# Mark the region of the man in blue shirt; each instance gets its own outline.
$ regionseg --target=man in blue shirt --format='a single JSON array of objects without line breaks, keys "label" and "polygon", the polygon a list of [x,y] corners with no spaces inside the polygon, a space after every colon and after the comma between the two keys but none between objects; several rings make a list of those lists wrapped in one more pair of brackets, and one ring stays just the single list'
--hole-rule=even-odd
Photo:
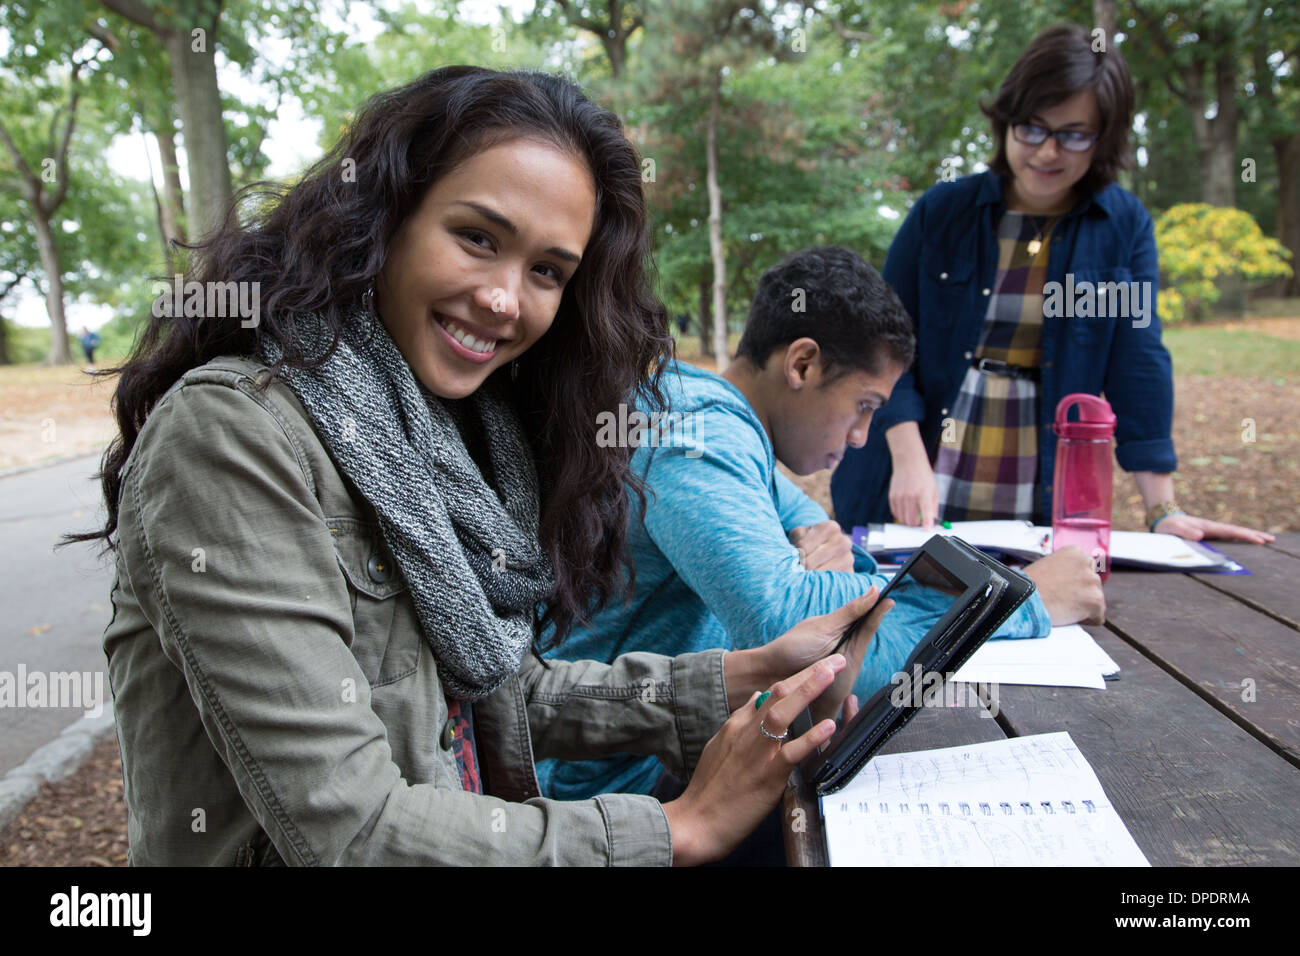
[{"label": "man in blue shirt", "polygon": [[[764,644],[807,617],[830,612],[886,581],[869,555],[855,547],[823,510],[776,469],[777,459],[798,475],[833,467],[848,447],[864,445],[873,412],[884,404],[913,354],[911,321],[877,271],[851,251],[835,246],[808,250],[789,257],[761,278],[736,360],[722,376],[682,363],[672,363],[662,381],[672,412],[657,418],[644,409],[627,414],[632,428],[604,428],[598,441],[635,432],[634,468],[648,487],[644,521],[634,496],[629,544],[637,578],[630,602],[608,606],[587,627],[578,627],[552,657],[607,660],[633,649],[675,654],[715,647],[746,648]],[[1029,567],[1040,590],[997,633],[1010,637],[1045,637],[1052,624],[1101,619],[1104,609],[1100,580],[1086,554],[1076,548],[1063,550]],[[620,757],[597,761],[540,763],[538,771],[544,794],[577,800],[610,791],[651,792],[663,771],[655,758]],[[922,635],[886,614],[867,651],[854,691],[863,702],[901,667]]]}]

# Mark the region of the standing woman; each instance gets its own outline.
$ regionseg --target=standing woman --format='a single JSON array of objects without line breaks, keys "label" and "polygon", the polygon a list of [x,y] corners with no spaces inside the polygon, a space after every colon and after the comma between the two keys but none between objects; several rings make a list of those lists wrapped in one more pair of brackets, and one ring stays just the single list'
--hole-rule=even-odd
[{"label": "standing woman", "polygon": [[[864,627],[848,656],[830,655],[835,634],[867,601],[803,623],[758,652],[626,656],[611,663],[542,663],[536,652],[539,607],[559,635],[612,596],[624,571],[630,448],[603,448],[594,440],[598,417],[643,389],[654,395],[669,345],[665,313],[649,292],[646,220],[638,159],[616,119],[560,77],[449,66],[369,101],[345,139],[298,182],[199,246],[190,279],[260,305],[254,314],[193,315],[191,295],[160,310],[122,372],[114,403],[121,433],[105,457],[106,539],[117,556],[113,619],[104,637],[125,779],[132,864],[690,863],[723,857],[776,805],[791,765],[831,735],[832,719],[781,746],[789,724],[806,702],[823,718],[838,711],[873,626]],[[539,799],[534,757],[573,759],[623,751],[654,755],[692,775],[687,793],[669,804],[630,794],[569,803]]]},{"label": "standing woman", "polygon": [[[1156,316],[1157,258],[1152,219],[1137,199],[1113,180],[1126,159],[1133,101],[1132,82],[1118,49],[1094,52],[1090,33],[1075,24],[1046,29],[1023,52],[985,112],[991,120],[996,152],[988,171],[932,187],[916,202],[890,247],[883,273],[917,324],[917,358],[874,418],[865,448],[850,450],[831,479],[835,515],[845,529],[881,520],[928,527],[936,520],[1015,518],[1050,524],[1056,441],[1051,424],[1060,398],[1072,393],[1104,394],[1117,415],[1116,454],[1121,467],[1132,473],[1147,509],[1147,528],[1192,539],[1219,537],[1259,543],[1273,539],[1266,533],[1186,515],[1173,500],[1172,368]],[[1126,307],[1100,296],[1093,316],[1044,308],[1044,285],[1054,282],[1068,290],[1136,282]]]}]

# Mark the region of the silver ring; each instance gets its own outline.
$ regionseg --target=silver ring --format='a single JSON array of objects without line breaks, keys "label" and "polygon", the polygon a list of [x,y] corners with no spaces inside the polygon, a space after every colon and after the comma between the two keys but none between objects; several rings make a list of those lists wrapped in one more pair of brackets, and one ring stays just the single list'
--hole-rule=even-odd
[{"label": "silver ring", "polygon": [[780,743],[789,737],[789,728],[779,736],[774,735],[767,731],[765,727],[765,718],[760,721],[760,731],[765,738],[776,741]]}]

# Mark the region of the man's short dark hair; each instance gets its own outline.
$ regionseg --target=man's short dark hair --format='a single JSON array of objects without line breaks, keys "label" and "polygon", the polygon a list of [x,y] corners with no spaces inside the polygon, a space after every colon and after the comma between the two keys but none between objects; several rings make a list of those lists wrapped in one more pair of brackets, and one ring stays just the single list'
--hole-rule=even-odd
[{"label": "man's short dark hair", "polygon": [[914,357],[915,342],[912,323],[897,296],[880,274],[857,254],[841,246],[821,246],[791,254],[761,275],[737,353],[762,368],[773,351],[805,336],[818,342],[830,380],[852,370],[862,370],[876,376],[892,363],[908,369]]},{"label": "man's short dark hair", "polygon": [[1028,121],[1040,111],[1057,105],[1085,90],[1091,90],[1096,98],[1102,128],[1090,154],[1091,165],[1077,186],[1082,193],[1092,193],[1114,181],[1118,170],[1131,164],[1128,138],[1134,105],[1134,91],[1127,65],[1110,37],[1103,50],[1094,51],[1092,35],[1084,28],[1074,24],[1062,24],[1043,31],[1029,44],[1012,67],[991,104],[981,104],[981,109],[991,120],[995,152],[989,168],[1005,178],[1011,175],[1005,148],[1007,128]]}]

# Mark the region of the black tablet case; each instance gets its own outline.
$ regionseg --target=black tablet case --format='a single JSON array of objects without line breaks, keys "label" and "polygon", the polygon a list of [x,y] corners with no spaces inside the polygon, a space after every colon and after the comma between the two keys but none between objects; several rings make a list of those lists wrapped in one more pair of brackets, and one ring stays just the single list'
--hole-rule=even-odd
[{"label": "black tablet case", "polygon": [[[835,792],[847,784],[886,741],[906,725],[921,707],[914,703],[899,707],[890,700],[894,685],[890,684],[876,691],[850,724],[840,732],[841,739],[828,750],[811,754],[800,767],[804,778],[819,796]],[[1000,585],[976,620],[966,625],[965,634],[950,642],[946,649],[934,648],[931,633],[920,641],[904,665],[903,673],[911,674],[918,663],[925,674],[936,672],[947,675],[959,669],[969,658],[1036,589],[1032,580],[979,551],[958,537],[935,535],[921,550],[927,549],[937,539],[946,540],[966,556],[984,566]],[[806,710],[790,729],[793,737],[811,728],[812,720]],[[913,700],[920,690],[912,688]]]}]

